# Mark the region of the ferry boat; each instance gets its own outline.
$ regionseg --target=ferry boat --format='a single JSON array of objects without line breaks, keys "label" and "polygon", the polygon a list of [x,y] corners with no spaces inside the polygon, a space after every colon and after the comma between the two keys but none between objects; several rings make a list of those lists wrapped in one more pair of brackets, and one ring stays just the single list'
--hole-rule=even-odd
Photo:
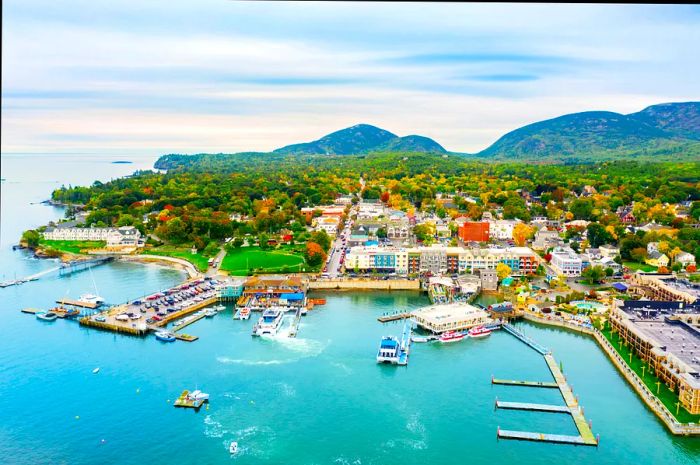
[{"label": "ferry boat", "polygon": [[177,339],[176,338],[173,334],[167,331],[159,331],[155,333],[155,335],[156,339],[165,342],[173,342]]},{"label": "ferry boat", "polygon": [[476,338],[489,336],[492,332],[491,329],[489,329],[483,326],[476,326],[478,327],[471,328],[468,332],[469,337]]},{"label": "ferry boat", "polygon": [[283,313],[278,309],[272,308],[264,311],[258,322],[254,327],[253,332],[253,336],[275,336],[282,324],[283,318]]},{"label": "ferry boat", "polygon": [[245,307],[241,309],[239,313],[239,316],[241,320],[247,320],[250,318],[251,310],[247,307]]},{"label": "ferry boat", "polygon": [[448,331],[441,334],[438,340],[442,343],[447,343],[456,342],[460,341],[466,337],[466,335],[464,332],[452,331]]},{"label": "ferry boat", "polygon": [[37,319],[44,321],[53,321],[57,319],[59,315],[51,311],[47,311],[49,312],[40,312],[35,314]]},{"label": "ferry boat", "polygon": [[395,337],[391,336],[384,336],[381,340],[376,359],[377,363],[398,363],[400,351],[400,346],[399,342]]}]

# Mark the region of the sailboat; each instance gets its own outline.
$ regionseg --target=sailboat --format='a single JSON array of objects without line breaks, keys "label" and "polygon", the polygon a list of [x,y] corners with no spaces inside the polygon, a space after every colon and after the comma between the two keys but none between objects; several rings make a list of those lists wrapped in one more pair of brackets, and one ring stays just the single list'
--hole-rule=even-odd
[{"label": "sailboat", "polygon": [[78,301],[99,306],[105,303],[105,300],[99,295],[95,281],[90,268],[88,268],[92,281],[95,292],[95,294],[89,293],[82,294],[79,298]]}]

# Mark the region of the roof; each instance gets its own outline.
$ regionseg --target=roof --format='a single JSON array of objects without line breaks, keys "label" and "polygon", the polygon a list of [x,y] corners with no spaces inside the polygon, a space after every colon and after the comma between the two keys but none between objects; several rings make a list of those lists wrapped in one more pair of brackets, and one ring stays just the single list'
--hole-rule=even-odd
[{"label": "roof", "polygon": [[619,282],[615,283],[613,283],[612,286],[615,289],[623,292],[627,290],[628,288],[629,287],[624,284]]}]

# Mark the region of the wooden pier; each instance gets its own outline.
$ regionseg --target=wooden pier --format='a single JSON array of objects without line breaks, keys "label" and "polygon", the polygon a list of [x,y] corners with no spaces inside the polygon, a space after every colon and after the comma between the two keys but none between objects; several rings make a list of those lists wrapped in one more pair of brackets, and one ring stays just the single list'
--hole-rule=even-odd
[{"label": "wooden pier", "polygon": [[377,318],[379,322],[383,323],[400,320],[410,318],[411,314],[408,312],[404,312],[402,313],[397,313],[388,315],[384,315]]},{"label": "wooden pier", "polygon": [[501,379],[497,379],[492,377],[492,384],[505,385],[517,386],[530,387],[555,388],[559,387],[556,382],[528,381],[511,380]]},{"label": "wooden pier", "polygon": [[195,316],[189,317],[189,319],[185,320],[183,319],[181,324],[175,327],[172,332],[175,333],[196,322],[206,317],[206,313],[202,313],[202,314]]},{"label": "wooden pier", "polygon": [[579,436],[552,434],[521,431],[503,430],[499,428],[497,434],[498,438],[519,440],[523,440],[545,442],[576,445],[589,445]]},{"label": "wooden pier", "polygon": [[496,400],[495,407],[501,409],[520,410],[529,411],[533,411],[555,413],[563,413],[570,414],[571,412],[569,407],[561,405],[537,404],[531,403],[511,402],[507,402]]},{"label": "wooden pier", "polygon": [[42,312],[42,310],[34,308],[24,308],[20,310],[22,311],[21,312],[29,314],[35,314],[41,312]]},{"label": "wooden pier", "polygon": [[100,305],[96,303],[89,302],[85,302],[77,300],[68,299],[64,298],[65,299],[56,300],[56,303],[63,305],[66,305],[90,309],[97,309]]}]

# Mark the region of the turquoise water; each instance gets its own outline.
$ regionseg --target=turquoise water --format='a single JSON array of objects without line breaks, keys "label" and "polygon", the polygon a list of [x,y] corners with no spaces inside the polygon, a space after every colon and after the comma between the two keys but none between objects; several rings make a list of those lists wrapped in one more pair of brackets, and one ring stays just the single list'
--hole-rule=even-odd
[{"label": "turquoise water", "polygon": [[[193,343],[165,343],[82,328],[72,321],[41,322],[17,311],[24,306],[48,307],[57,297],[91,291],[93,277],[101,295],[115,303],[180,281],[182,274],[162,267],[115,263],[67,278],[51,277],[17,287],[1,289],[0,353],[0,456],[5,464],[100,464],[104,463],[239,464],[461,464],[465,463],[592,464],[696,464],[700,458],[700,439],[672,437],[630,389],[590,338],[545,327],[522,325],[523,331],[554,351],[602,442],[599,449],[496,440],[496,427],[572,434],[576,431],[569,416],[494,410],[494,399],[561,404],[557,391],[491,386],[490,377],[537,380],[551,380],[543,358],[508,334],[497,332],[487,338],[448,345],[414,344],[408,367],[377,366],[373,361],[381,335],[401,333],[400,322],[383,326],[375,320],[381,313],[427,305],[427,299],[415,293],[327,293],[327,303],[303,318],[298,339],[262,340],[249,336],[254,321],[233,321],[230,308],[212,319],[201,320],[186,330],[201,338]],[[16,239],[7,235],[61,214],[59,209],[27,204],[46,197],[53,184],[21,179],[22,170],[15,172],[15,184],[3,183],[2,270],[32,271],[52,265],[7,249]],[[183,389],[197,387],[211,394],[211,407],[198,412],[173,408],[171,402]],[[87,167],[90,179],[107,170],[125,166],[96,163]],[[61,174],[61,160],[50,160],[40,169]],[[241,453],[231,459],[227,446],[231,440],[239,441]],[[9,178],[3,158],[3,177]],[[14,199],[6,204],[10,189]]]}]

